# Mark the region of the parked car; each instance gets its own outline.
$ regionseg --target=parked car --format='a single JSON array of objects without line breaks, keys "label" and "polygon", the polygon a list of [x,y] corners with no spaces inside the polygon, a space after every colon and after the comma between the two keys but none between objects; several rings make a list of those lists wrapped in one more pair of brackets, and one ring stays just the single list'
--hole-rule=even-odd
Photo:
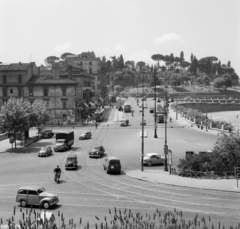
[{"label": "parked car", "polygon": [[150,113],[154,113],[155,110],[156,109],[151,107],[150,109]]},{"label": "parked car", "polygon": [[16,202],[20,202],[20,204],[22,207],[26,207],[28,205],[40,205],[46,209],[47,209],[51,206],[56,205],[59,201],[58,195],[47,192],[46,191],[43,187],[39,186],[34,186],[30,185],[28,186],[24,186],[18,189],[17,195],[16,198]]},{"label": "parked car", "polygon": [[[143,164],[146,165],[150,166],[160,164],[164,164],[165,160],[165,157],[160,155],[161,154],[155,153],[149,153],[145,155],[143,159]],[[142,159],[140,156],[140,159],[139,160],[141,164]]]},{"label": "parked car", "polygon": [[104,170],[106,170],[107,173],[114,172],[119,173],[117,174],[121,174],[121,164],[119,159],[115,157],[107,157],[104,162],[103,166]]},{"label": "parked car", "polygon": [[43,156],[47,157],[53,154],[53,151],[51,147],[42,147],[39,152],[38,155],[38,157],[42,157]]},{"label": "parked car", "polygon": [[54,132],[53,134],[52,130],[46,130],[41,133],[41,138],[45,139],[52,138],[54,136]]},{"label": "parked car", "polygon": [[99,158],[104,155],[105,151],[105,150],[103,146],[93,146],[91,151],[89,153],[89,157],[98,157]]},{"label": "parked car", "polygon": [[70,154],[69,156],[68,154],[65,165],[65,169],[77,169],[78,162],[77,159],[77,155],[75,154]]},{"label": "parked car", "polygon": [[92,135],[91,132],[84,132],[86,133],[82,133],[79,138],[79,140],[90,139]]}]

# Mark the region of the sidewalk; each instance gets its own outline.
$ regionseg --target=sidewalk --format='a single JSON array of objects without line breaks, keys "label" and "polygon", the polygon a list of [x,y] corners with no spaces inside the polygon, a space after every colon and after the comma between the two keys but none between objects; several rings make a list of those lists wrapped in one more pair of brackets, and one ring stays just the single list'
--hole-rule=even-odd
[{"label": "sidewalk", "polygon": [[[132,170],[134,171],[130,171],[126,172],[126,175],[133,178],[142,180],[150,182],[155,182],[160,184],[164,184],[176,186],[186,187],[198,189],[211,190],[221,191],[236,192],[240,192],[240,188],[238,188],[237,187],[237,183],[236,179],[205,179],[195,178],[183,177],[175,175],[171,175],[167,172],[160,170],[146,170],[142,172],[143,171],[137,170]],[[240,183],[239,186],[240,187]]]},{"label": "sidewalk", "polygon": [[[144,171],[136,170],[126,172],[126,175],[133,178],[150,182],[154,182],[162,184],[184,187],[207,190],[223,191],[232,192],[240,192],[240,183],[237,189],[237,179],[208,179],[194,178],[184,177],[176,175],[171,175],[167,172],[160,170],[148,170],[150,169]],[[169,116],[172,118],[173,122],[178,122],[182,127],[191,129],[194,131],[199,131],[204,132],[207,134],[214,134],[216,135],[220,132],[217,130],[207,129],[209,130],[198,128],[196,124],[192,124],[189,120],[187,120],[178,113],[178,118],[176,121],[176,112],[169,108]]]}]

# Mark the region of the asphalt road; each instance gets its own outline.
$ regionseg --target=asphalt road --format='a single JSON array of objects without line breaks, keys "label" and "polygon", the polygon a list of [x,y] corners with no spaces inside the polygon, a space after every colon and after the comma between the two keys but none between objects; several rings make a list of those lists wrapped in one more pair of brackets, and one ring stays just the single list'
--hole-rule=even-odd
[{"label": "asphalt road", "polygon": [[[72,217],[78,223],[80,216],[84,225],[89,221],[91,227],[98,221],[96,217],[103,221],[104,217],[109,215],[109,208],[112,212],[115,207],[122,210],[130,208],[133,212],[152,213],[158,209],[163,212],[175,209],[182,210],[185,218],[193,218],[196,214],[205,216],[209,214],[213,223],[224,222],[225,225],[235,225],[239,222],[240,204],[238,193],[211,191],[164,185],[137,180],[126,176],[125,171],[140,168],[139,159],[141,152],[141,139],[139,135],[140,130],[141,114],[137,107],[135,99],[129,98],[135,111],[133,117],[130,113],[126,114],[118,113],[119,118],[129,118],[130,126],[121,128],[119,122],[115,122],[117,115],[116,110],[112,109],[108,120],[104,120],[96,130],[93,123],[83,127],[75,127],[75,144],[71,151],[63,152],[58,152],[47,158],[38,158],[37,154],[41,146],[54,146],[54,139],[44,139],[17,153],[0,153],[0,216],[5,219],[12,215],[13,207],[16,206],[19,213],[19,205],[15,201],[17,189],[22,186],[28,184],[44,186],[48,192],[59,194],[60,201],[58,206],[50,209],[56,216],[58,211],[64,214],[66,221]],[[183,128],[173,118],[173,122],[168,124],[167,135],[167,143],[173,154],[173,161],[176,166],[179,159],[185,156],[185,151],[192,150],[196,152],[211,149],[216,139],[215,135]],[[149,109],[153,104],[153,100],[147,99],[148,108],[145,112],[145,117],[147,124],[145,128],[149,135],[144,141],[144,153],[153,152],[163,153],[165,130],[162,123],[158,125],[158,139],[154,138],[153,115],[149,113]],[[103,168],[104,157],[113,155],[121,158],[122,170],[122,175],[107,175]],[[79,166],[76,171],[65,171],[64,166],[66,155],[77,151]],[[106,152],[105,156],[99,159],[88,158],[88,153],[91,147],[99,144],[104,145]],[[61,184],[55,184],[53,170],[56,165],[60,165],[62,169]],[[79,141],[78,137],[82,132],[92,130],[92,139]],[[54,132],[66,132],[74,130],[67,127],[65,128],[53,128]],[[150,169],[163,169],[163,166],[154,166]]]}]

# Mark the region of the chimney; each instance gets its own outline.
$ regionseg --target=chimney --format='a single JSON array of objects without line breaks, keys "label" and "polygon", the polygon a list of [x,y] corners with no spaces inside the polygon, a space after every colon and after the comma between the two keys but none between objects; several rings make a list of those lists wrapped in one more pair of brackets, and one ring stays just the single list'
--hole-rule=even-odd
[{"label": "chimney", "polygon": [[59,64],[54,64],[52,67],[52,74],[54,79],[59,79],[59,71],[60,67]]},{"label": "chimney", "polygon": [[20,61],[19,62],[20,67],[22,65]]}]

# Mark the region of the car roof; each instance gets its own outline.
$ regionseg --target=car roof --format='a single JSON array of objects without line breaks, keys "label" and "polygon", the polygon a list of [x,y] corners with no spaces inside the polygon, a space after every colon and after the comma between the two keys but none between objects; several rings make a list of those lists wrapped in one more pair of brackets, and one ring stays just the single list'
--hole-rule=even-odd
[{"label": "car roof", "polygon": [[161,155],[158,153],[147,153],[146,155],[150,156],[155,155]]},{"label": "car roof", "polygon": [[44,188],[40,186],[28,185],[27,186],[23,186],[18,189],[18,190],[22,189],[33,190],[37,190],[42,188]]},{"label": "car roof", "polygon": [[77,154],[75,153],[68,155],[67,158],[73,157],[77,157]]},{"label": "car roof", "polygon": [[93,148],[98,148],[103,146],[101,145],[97,145],[95,146],[91,147]]},{"label": "car roof", "polygon": [[108,158],[109,162],[111,160],[119,160],[119,158],[115,157],[111,157],[113,156],[109,157]]}]

